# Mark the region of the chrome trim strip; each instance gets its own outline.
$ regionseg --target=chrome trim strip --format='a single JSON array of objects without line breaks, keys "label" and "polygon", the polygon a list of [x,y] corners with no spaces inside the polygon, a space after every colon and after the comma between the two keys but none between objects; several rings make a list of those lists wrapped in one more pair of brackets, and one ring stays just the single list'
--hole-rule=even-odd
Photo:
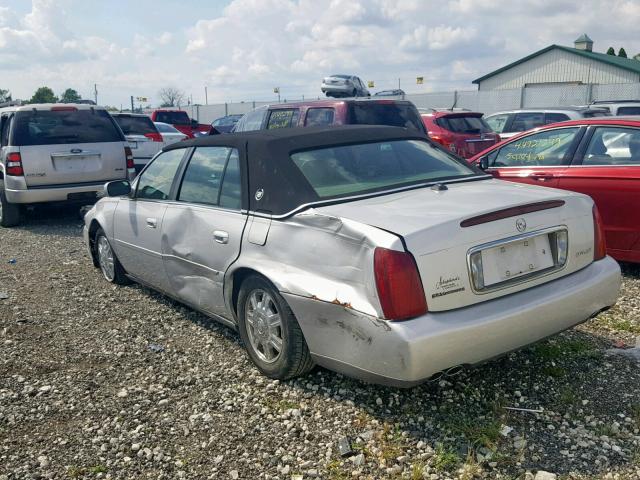
[{"label": "chrome trim strip", "polygon": [[216,270],[207,266],[187,259],[186,258],[173,255],[169,254],[162,254],[160,255],[163,259],[166,258],[173,258],[187,263],[195,266],[212,272],[217,276],[221,275],[224,272]]},{"label": "chrome trim strip", "polygon": [[[570,242],[567,225],[560,225],[530,232],[490,242],[470,248],[467,252],[466,258],[470,287],[474,294],[481,295],[513,287],[534,279],[543,277],[563,270],[566,266],[569,255]],[[471,257],[474,253],[501,245],[546,234],[548,235],[561,231],[567,231],[567,254],[565,261],[562,265],[555,265],[552,267],[517,277],[512,280],[507,280],[479,290],[476,289],[471,267]],[[558,261],[554,257],[554,262]]]},{"label": "chrome trim strip", "polygon": [[115,238],[114,239],[116,242],[133,249],[138,250],[156,257],[161,258],[162,258],[162,254],[158,252],[153,251],[137,245],[132,244],[128,242]]},{"label": "chrome trim strip", "polygon": [[96,151],[82,151],[77,153],[71,152],[54,152],[50,154],[51,158],[77,157],[96,156],[100,157],[102,152]]}]

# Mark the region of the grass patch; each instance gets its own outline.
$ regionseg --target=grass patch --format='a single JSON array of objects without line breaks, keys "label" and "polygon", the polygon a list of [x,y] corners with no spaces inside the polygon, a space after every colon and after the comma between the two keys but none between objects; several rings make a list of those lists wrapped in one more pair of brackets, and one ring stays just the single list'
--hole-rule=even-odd
[{"label": "grass patch", "polygon": [[[530,349],[534,356],[543,361],[548,362],[554,361],[563,358],[582,358],[586,357],[595,358],[601,356],[601,353],[594,344],[586,340],[577,338],[573,339],[566,339],[560,338],[533,345]],[[565,376],[560,371],[553,372]]]},{"label": "grass patch", "polygon": [[73,466],[69,467],[67,471],[67,475],[69,478],[76,479],[84,476],[90,474],[107,473],[109,469],[105,466],[101,464],[89,467],[79,467]]},{"label": "grass patch", "polygon": [[604,316],[600,315],[595,319],[595,323],[600,326],[605,327],[617,331],[625,332],[633,334],[640,334],[640,324],[632,322],[630,320],[613,316],[606,315]]},{"label": "grass patch", "polygon": [[480,421],[470,418],[465,418],[456,422],[452,427],[453,431],[463,435],[471,446],[475,449],[480,447],[484,447],[494,451],[496,450],[501,436],[500,434],[501,422],[495,419],[489,419],[484,421]]},{"label": "grass patch", "polygon": [[640,403],[636,403],[638,404],[633,404],[631,407],[631,413],[630,417],[634,420],[635,424],[640,427]]},{"label": "grass patch", "polygon": [[434,458],[433,462],[433,466],[437,472],[441,472],[450,471],[454,469],[458,466],[460,462],[460,458],[457,453],[453,450],[441,444],[437,444],[436,446]]},{"label": "grass patch", "polygon": [[566,386],[561,389],[559,394],[558,401],[562,405],[567,406],[571,406],[576,404],[578,400],[578,396],[575,390],[570,386]]},{"label": "grass patch", "polygon": [[594,429],[594,433],[598,436],[602,436],[613,437],[617,434],[616,433],[611,425],[605,424],[601,424],[603,425],[597,425]]},{"label": "grass patch", "polygon": [[545,366],[542,370],[543,373],[547,376],[548,376],[555,378],[562,378],[566,376],[568,372],[565,368],[554,365],[548,365],[550,366]]},{"label": "grass patch", "polygon": [[333,460],[327,465],[328,477],[331,480],[347,480],[351,478],[349,472],[345,471],[338,460]]},{"label": "grass patch", "polygon": [[283,412],[290,409],[300,409],[300,404],[296,402],[284,399],[280,400],[276,400],[268,397],[263,402],[264,406],[274,411],[279,411]]}]

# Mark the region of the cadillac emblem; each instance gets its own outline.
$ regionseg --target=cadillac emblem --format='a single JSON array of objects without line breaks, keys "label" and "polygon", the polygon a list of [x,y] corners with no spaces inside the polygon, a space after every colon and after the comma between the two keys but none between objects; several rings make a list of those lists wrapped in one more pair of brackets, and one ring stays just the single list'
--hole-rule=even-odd
[{"label": "cadillac emblem", "polygon": [[522,218],[520,218],[516,220],[516,227],[519,232],[523,232],[525,231],[527,226],[526,221]]}]

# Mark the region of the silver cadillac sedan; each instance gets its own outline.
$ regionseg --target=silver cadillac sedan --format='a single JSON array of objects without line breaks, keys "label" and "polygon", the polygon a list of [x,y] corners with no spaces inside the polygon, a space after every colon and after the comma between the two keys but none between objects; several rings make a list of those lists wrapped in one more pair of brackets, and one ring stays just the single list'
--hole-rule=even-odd
[{"label": "silver cadillac sedan", "polygon": [[271,378],[286,379],[307,373],[315,363],[360,379],[395,386],[412,386],[452,368],[476,364],[565,330],[598,314],[615,303],[621,280],[618,264],[606,255],[601,223],[591,198],[581,194],[496,180],[442,149],[416,131],[393,127],[354,126],[339,128],[286,129],[199,138],[165,147],[132,182],[109,182],[105,187],[106,195],[86,214],[84,235],[91,257],[107,281],[121,285],[133,280],[157,290],[238,330],[250,358],[260,371]]}]

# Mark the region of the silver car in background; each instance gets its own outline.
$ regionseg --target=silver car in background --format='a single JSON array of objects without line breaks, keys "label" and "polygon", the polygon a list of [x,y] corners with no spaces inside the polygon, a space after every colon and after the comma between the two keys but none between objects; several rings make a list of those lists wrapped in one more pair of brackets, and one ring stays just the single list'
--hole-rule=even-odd
[{"label": "silver car in background", "polygon": [[179,141],[185,140],[189,138],[187,135],[181,132],[171,125],[166,123],[160,122],[154,122],[154,124],[161,135],[163,140],[164,146],[167,146]]},{"label": "silver car in background", "polygon": [[121,179],[132,179],[135,175],[132,153],[115,121],[104,108],[85,104],[32,104],[21,106],[11,106],[0,109],[0,225],[6,228],[19,224],[23,206],[49,202],[76,202],[82,204],[93,203],[107,181]]},{"label": "silver car in background", "polygon": [[321,90],[328,97],[355,97],[370,96],[370,92],[369,92],[360,78],[352,75],[331,75],[322,80]]},{"label": "silver car in background", "polygon": [[113,113],[112,115],[123,132],[133,154],[136,172],[139,172],[148,163],[150,159],[162,149],[165,144],[162,136],[149,116],[142,114],[120,113]]},{"label": "silver car in background", "polygon": [[131,184],[113,181],[105,186],[107,195],[85,215],[84,238],[92,259],[107,281],[121,285],[135,279],[237,329],[249,356],[260,371],[271,378],[286,379],[306,373],[315,363],[353,377],[389,385],[410,386],[461,365],[475,364],[565,330],[607,309],[616,301],[621,281],[619,265],[605,254],[603,232],[592,199],[582,194],[496,180],[435,145],[422,133],[398,127],[348,126],[338,128],[316,127],[218,135],[181,142],[164,149]]}]

